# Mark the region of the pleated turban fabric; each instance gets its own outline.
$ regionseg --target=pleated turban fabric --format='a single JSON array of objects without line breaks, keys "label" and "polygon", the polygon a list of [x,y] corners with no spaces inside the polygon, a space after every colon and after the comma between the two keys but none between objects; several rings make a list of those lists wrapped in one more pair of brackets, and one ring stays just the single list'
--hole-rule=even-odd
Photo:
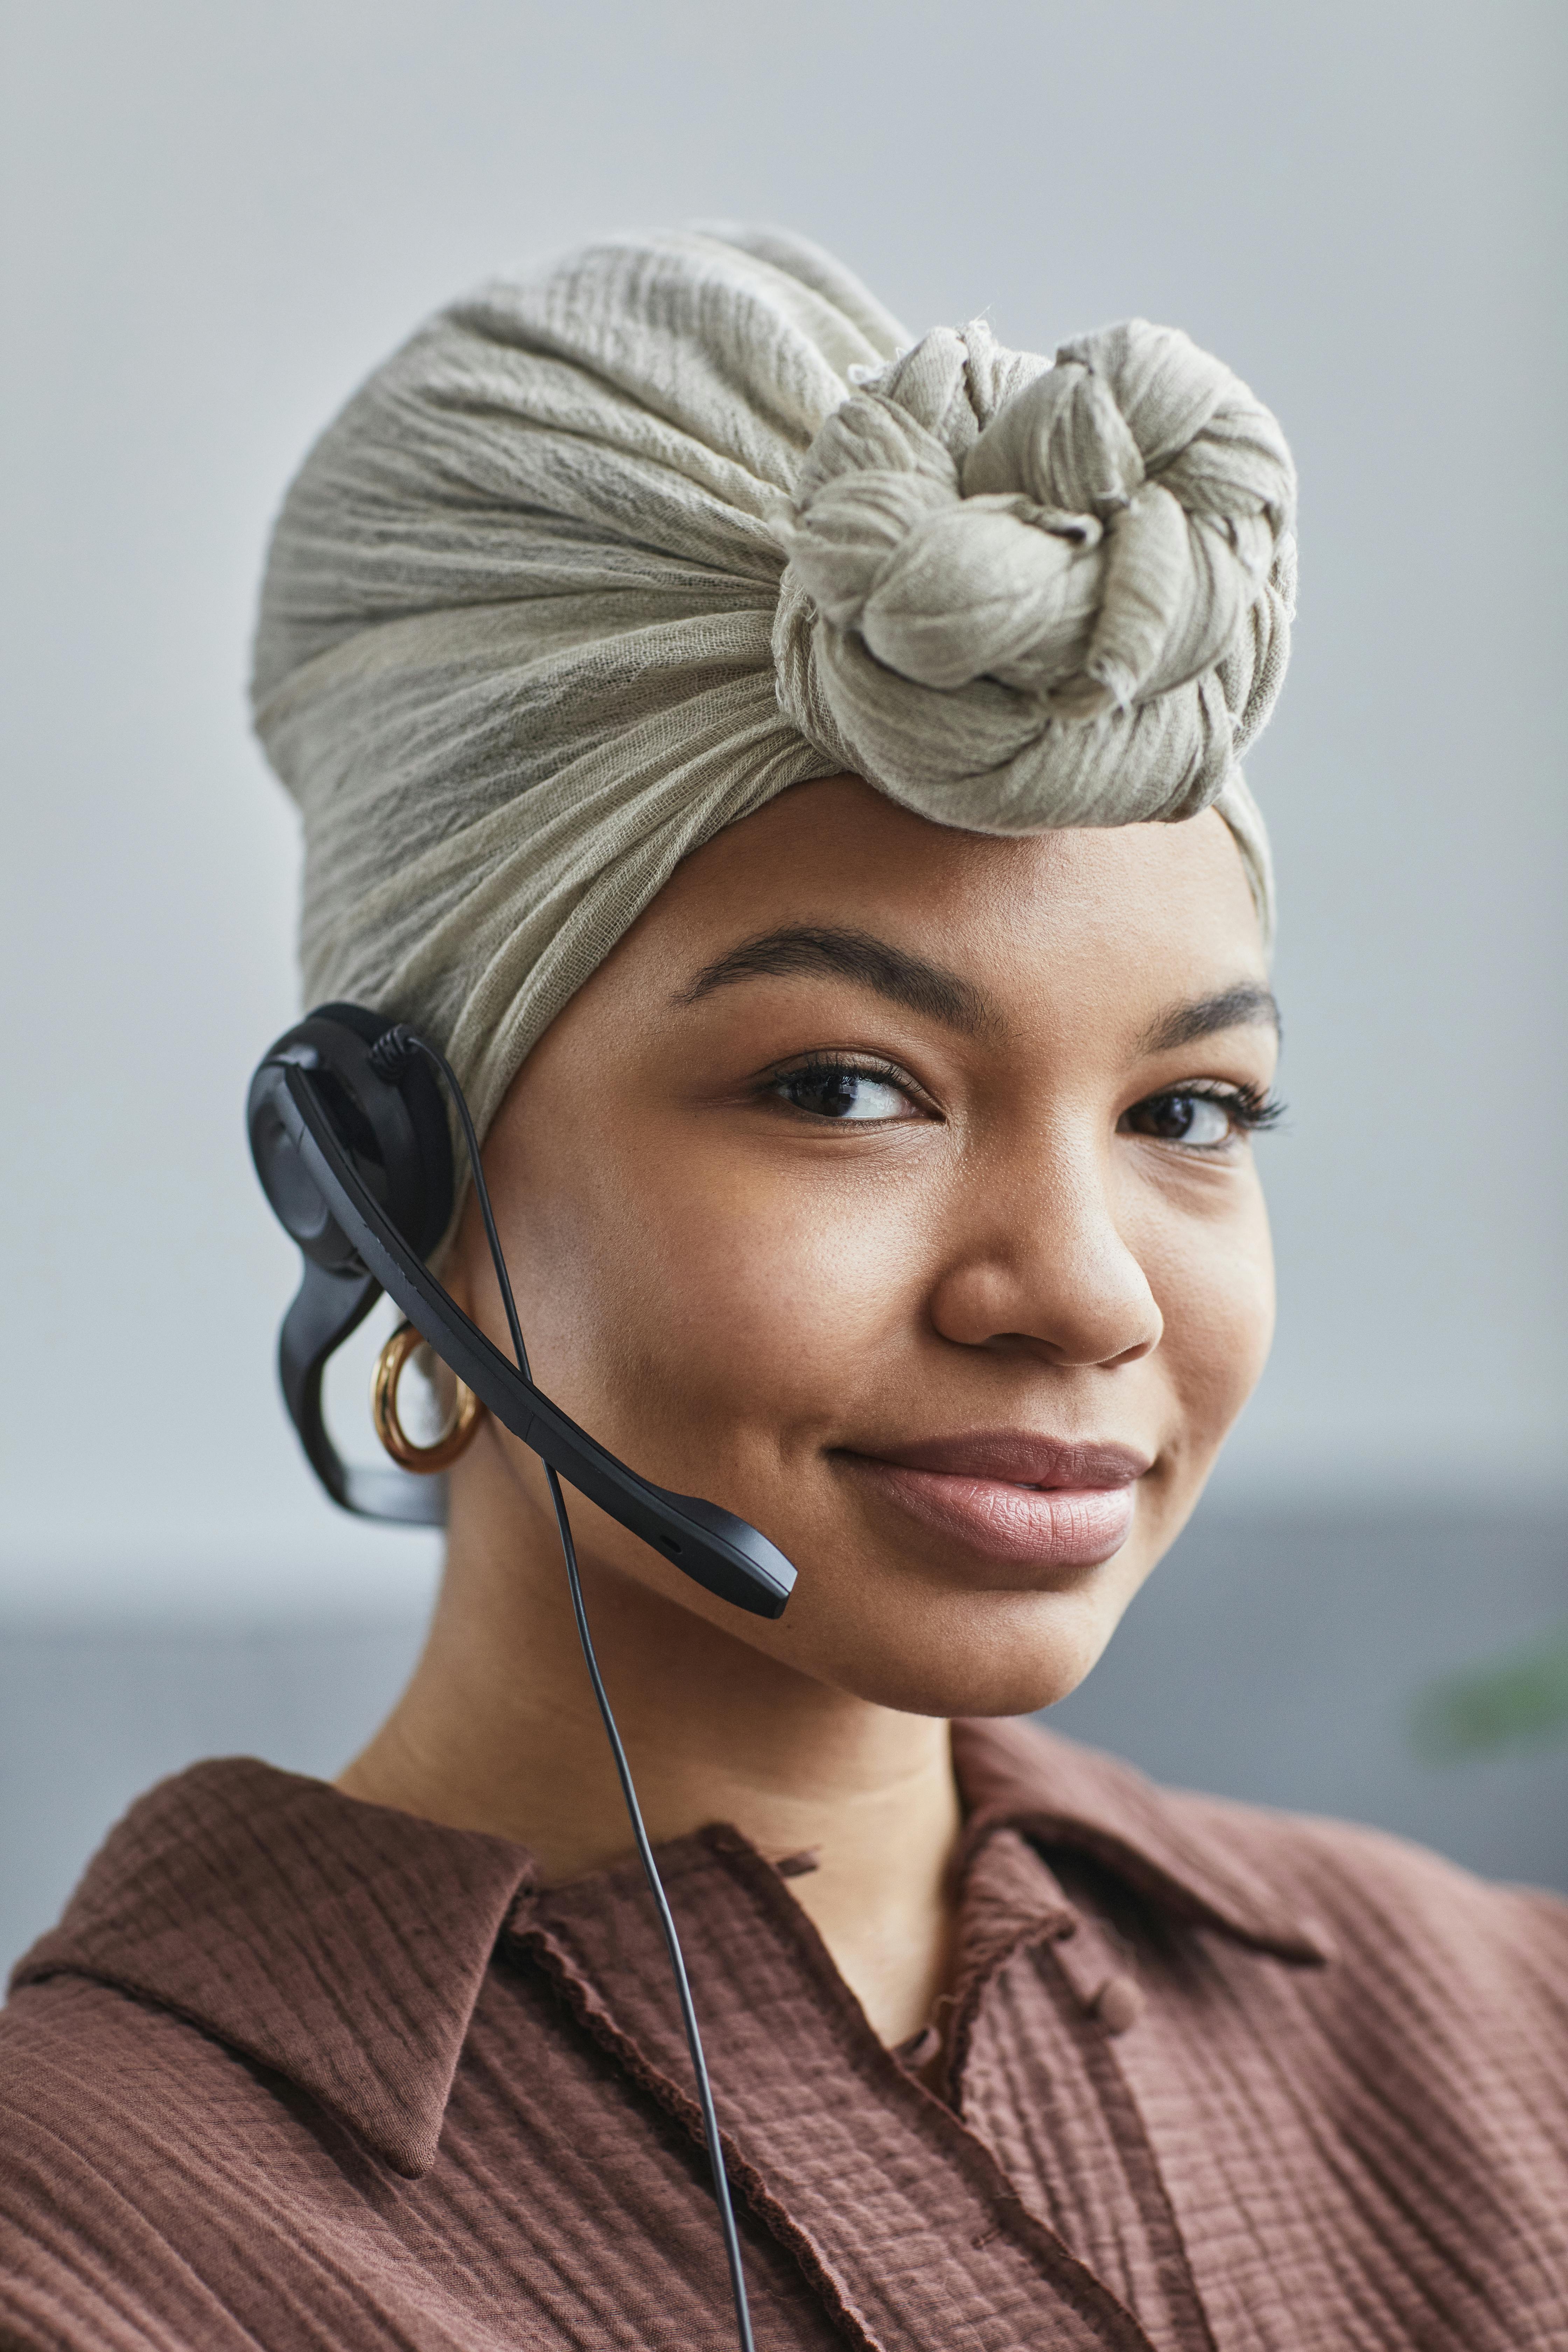
[{"label": "pleated turban fabric", "polygon": [[1184,818],[1216,803],[1240,846],[1267,929],[1272,908],[1266,836],[1237,762],[1272,707],[1286,665],[1294,573],[1294,469],[1278,423],[1240,381],[1177,331],[1132,320],[1082,336],[1047,359],[1002,348],[982,324],[910,338],[847,270],[800,238],[728,227],[604,241],[535,273],[500,278],[438,314],[369,380],[313,449],[284,503],[267,571],[256,656],[255,718],[269,758],[302,811],[306,849],[301,951],[307,1001],[349,998],[424,1027],[452,1056],[482,1133],[530,1047],[693,848],[795,782],[849,771],[937,824],[996,835]]}]

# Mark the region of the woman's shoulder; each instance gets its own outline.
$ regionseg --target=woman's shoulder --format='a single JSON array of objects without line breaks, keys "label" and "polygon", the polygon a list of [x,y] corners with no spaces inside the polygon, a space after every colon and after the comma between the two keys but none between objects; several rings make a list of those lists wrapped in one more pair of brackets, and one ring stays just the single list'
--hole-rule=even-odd
[{"label": "woman's shoulder", "polygon": [[1132,1890],[1198,1923],[1218,1925],[1243,1943],[1288,1957],[1335,1958],[1345,1973],[1410,1971],[1436,1999],[1447,1985],[1456,2000],[1488,1986],[1546,2005],[1568,2032],[1568,1900],[1554,1891],[1491,1883],[1428,1848],[1378,1828],[1272,1809],[1156,1783],[1122,1760],[1026,1724],[963,1724],[953,1727],[960,1777],[981,1809],[1004,1812],[1056,1849],[1079,1853],[1128,1883]]},{"label": "woman's shoulder", "polygon": [[214,2345],[241,2340],[229,2320],[299,2268],[298,2215],[378,2196],[385,2172],[412,2176],[432,2158],[440,2105],[419,2105],[409,2084],[448,2076],[502,1919],[529,1860],[520,1848],[360,1803],[322,1784],[242,1758],[205,1762],[149,1791],[110,1832],[58,1924],[18,1962],[0,2022],[0,2342],[29,2347],[137,2340]]},{"label": "woman's shoulder", "polygon": [[[197,2260],[237,2218],[213,2207],[206,2159],[224,2117],[242,2127],[264,2119],[265,2105],[242,2063],[188,2020],[86,1975],[65,1972],[16,1987],[0,2021],[0,2340],[20,2347],[97,2345],[143,2329],[147,2340],[199,2341],[209,2312]],[[173,2263],[170,2249],[180,2244],[187,2258]]]},{"label": "woman's shoulder", "polygon": [[1161,1792],[1192,1837],[1226,1848],[1236,1861],[1267,1878],[1309,1920],[1351,1978],[1370,1969],[1384,1982],[1400,1974],[1419,1982],[1426,2000],[1465,2000],[1488,1989],[1547,2007],[1568,2034],[1568,1899],[1555,1890],[1489,1881],[1427,1846],[1382,1829],[1342,1820],[1279,1811],[1181,1791]]}]

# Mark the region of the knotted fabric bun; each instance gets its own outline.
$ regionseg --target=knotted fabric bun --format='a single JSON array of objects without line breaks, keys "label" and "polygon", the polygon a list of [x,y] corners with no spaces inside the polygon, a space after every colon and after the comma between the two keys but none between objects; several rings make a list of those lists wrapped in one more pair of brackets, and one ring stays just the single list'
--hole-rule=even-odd
[{"label": "knotted fabric bun", "polygon": [[904,803],[942,823],[1001,833],[1188,817],[1215,800],[1272,706],[1284,675],[1294,583],[1294,471],[1279,424],[1230,372],[1176,331],[1131,320],[1063,345],[1054,363],[1000,349],[984,325],[933,331],[844,402],[818,432],[801,474],[774,641],[783,704],[804,731]]},{"label": "knotted fabric bun", "polygon": [[1228,372],[1177,333],[1131,322],[1066,345],[1056,363],[1000,349],[984,327],[934,331],[914,346],[858,281],[816,247],[778,233],[728,227],[605,241],[537,272],[501,278],[437,315],[370,379],[310,453],[285,503],[270,551],[255,656],[256,723],[305,824],[302,969],[307,1000],[354,999],[420,1025],[449,1052],[483,1132],[529,1048],[694,848],[795,782],[848,771],[942,824],[1003,834],[1187,816],[1214,802],[1235,833],[1268,928],[1268,845],[1235,759],[1267,715],[1284,667],[1291,565],[1289,458],[1274,420]]}]

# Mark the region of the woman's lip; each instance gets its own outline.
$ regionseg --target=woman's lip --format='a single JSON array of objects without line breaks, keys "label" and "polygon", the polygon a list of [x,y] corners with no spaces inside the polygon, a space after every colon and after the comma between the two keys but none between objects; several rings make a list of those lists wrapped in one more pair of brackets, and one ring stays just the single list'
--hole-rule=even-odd
[{"label": "woman's lip", "polygon": [[839,1456],[889,1500],[938,1532],[992,1560],[1028,1568],[1083,1568],[1101,1564],[1120,1549],[1131,1531],[1137,1493],[1131,1480],[1116,1486],[1037,1487],[991,1477],[910,1467],[870,1456],[846,1454]]},{"label": "woman's lip", "polygon": [[897,1467],[1036,1488],[1073,1490],[1121,1488],[1129,1486],[1152,1467],[1151,1455],[1115,1442],[1070,1443],[1016,1430],[971,1431],[905,1444],[845,1449],[857,1456]]},{"label": "woman's lip", "polygon": [[1150,1457],[1126,1446],[1111,1444],[1069,1444],[1017,1432],[988,1432],[860,1452],[844,1448],[838,1454],[893,1502],[932,1528],[992,1560],[1025,1567],[1063,1569],[1100,1565],[1121,1549],[1131,1530],[1136,1502],[1135,1483],[1152,1465]]}]

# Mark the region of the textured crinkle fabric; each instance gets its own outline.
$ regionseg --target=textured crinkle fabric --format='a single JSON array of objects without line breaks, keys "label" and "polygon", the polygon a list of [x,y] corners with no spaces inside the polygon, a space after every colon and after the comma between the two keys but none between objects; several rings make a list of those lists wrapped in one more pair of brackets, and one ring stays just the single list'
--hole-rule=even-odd
[{"label": "textured crinkle fabric", "polygon": [[935,331],[847,400],[823,425],[802,468],[775,638],[782,704],[808,736],[918,813],[949,824],[997,833],[1186,818],[1212,803],[1234,778],[1236,759],[1271,709],[1284,672],[1294,578],[1294,470],[1278,423],[1229,372],[1177,331],[1131,320],[1062,346],[1054,363],[999,348],[985,325]]},{"label": "textured crinkle fabric", "polygon": [[354,999],[421,1025],[447,1047],[483,1131],[529,1048],[692,849],[795,782],[850,771],[933,822],[992,835],[1184,818],[1215,804],[1237,836],[1267,929],[1272,916],[1267,840],[1236,762],[1273,704],[1286,661],[1294,563],[1294,473],[1278,423],[1235,376],[1178,332],[1131,320],[1065,344],[1054,362],[1002,349],[982,324],[915,342],[846,269],[814,246],[778,233],[724,228],[605,241],[533,274],[500,279],[440,313],[370,379],[310,453],[282,509],[266,577],[254,674],[258,731],[305,820],[302,971],[309,1000]]},{"label": "textured crinkle fabric", "polygon": [[[800,1874],[717,1823],[659,1848],[712,2074],[759,2352],[1563,2352],[1568,2326],[1568,1907],[1552,1896],[1485,1886],[1443,1861],[1376,1833],[1155,1789],[1122,1764],[1019,1726],[955,1725],[952,1761],[965,1809],[951,1982],[928,2036],[884,2049],[785,1881]],[[504,2346],[521,2352],[722,2352],[735,2341],[701,2124],[659,1926],[636,1861],[550,1887],[523,1847],[380,1808],[251,1760],[200,1764],[142,1798],[92,1864],[61,1922],[20,1961],[0,2024],[0,2341],[8,2352],[382,2352]]]}]

